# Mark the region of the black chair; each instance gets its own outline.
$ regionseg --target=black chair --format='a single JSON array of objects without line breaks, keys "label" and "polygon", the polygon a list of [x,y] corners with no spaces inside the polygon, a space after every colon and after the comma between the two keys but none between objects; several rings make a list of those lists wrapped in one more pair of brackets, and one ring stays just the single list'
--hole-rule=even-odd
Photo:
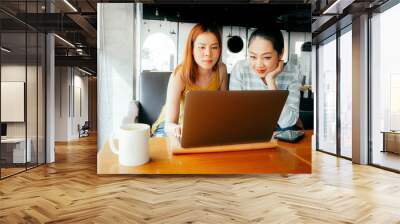
[{"label": "black chair", "polygon": [[314,125],[314,119],[313,121],[314,111],[314,105],[313,98],[314,98],[313,94],[309,89],[307,97],[304,97],[304,92],[301,91],[300,106],[300,108],[299,117],[302,122],[303,128],[307,130],[313,129]]},{"label": "black chair", "polygon": [[138,122],[147,124],[151,125],[155,122],[159,115],[164,104],[165,104],[167,88],[168,83],[171,72],[157,72],[143,71],[139,78],[140,85],[139,100],[138,105],[139,109]]},{"label": "black chair", "polygon": [[[139,110],[138,122],[147,124],[151,125],[155,122],[158,117],[160,113],[162,108],[166,101],[166,96],[168,83],[171,73],[172,72],[159,72],[143,71],[139,78],[140,86],[139,98],[139,102],[137,102]],[[229,82],[230,74],[228,74],[228,84]]]},{"label": "black chair", "polygon": [[90,124],[89,126],[89,121],[85,121],[85,122],[81,127],[78,123],[78,128],[79,138],[83,137],[87,137],[89,134]]}]

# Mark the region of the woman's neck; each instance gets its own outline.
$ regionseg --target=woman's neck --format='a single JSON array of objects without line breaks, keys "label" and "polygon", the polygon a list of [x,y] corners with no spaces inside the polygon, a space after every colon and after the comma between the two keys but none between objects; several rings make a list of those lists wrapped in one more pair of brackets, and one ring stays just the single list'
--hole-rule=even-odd
[{"label": "woman's neck", "polygon": [[212,72],[212,69],[204,69],[200,67],[198,67],[198,71],[199,77],[207,77],[207,78],[211,76]]}]

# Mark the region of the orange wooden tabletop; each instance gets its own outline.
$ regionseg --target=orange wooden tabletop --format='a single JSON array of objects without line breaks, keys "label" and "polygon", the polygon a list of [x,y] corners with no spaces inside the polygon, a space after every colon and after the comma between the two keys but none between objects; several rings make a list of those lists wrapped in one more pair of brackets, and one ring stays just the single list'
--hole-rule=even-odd
[{"label": "orange wooden tabletop", "polygon": [[151,161],[143,165],[134,167],[120,166],[118,160],[118,156],[111,152],[107,144],[104,147],[97,155],[97,173],[100,174],[250,174],[273,173],[311,173],[311,139],[312,131],[306,131],[304,139],[295,144],[278,141],[278,147],[270,149],[263,149],[233,152],[222,152],[194,154],[174,155],[168,150],[166,138],[150,138],[149,144]]}]

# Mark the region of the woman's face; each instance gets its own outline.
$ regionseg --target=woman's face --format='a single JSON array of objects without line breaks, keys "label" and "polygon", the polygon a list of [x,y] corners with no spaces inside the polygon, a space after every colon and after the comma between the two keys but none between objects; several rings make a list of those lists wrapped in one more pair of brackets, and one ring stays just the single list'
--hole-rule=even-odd
[{"label": "woman's face", "polygon": [[214,34],[210,32],[206,32],[199,35],[198,35],[194,42],[193,49],[193,53],[194,59],[198,66],[204,69],[208,70],[213,68],[213,67],[217,62],[219,58],[221,49],[220,49],[218,40]]},{"label": "woman's face", "polygon": [[249,59],[250,65],[253,70],[256,74],[262,78],[266,77],[266,74],[274,70],[277,66],[280,59],[280,55],[278,53],[273,47],[272,42],[263,38],[256,37],[252,41],[249,46]]}]

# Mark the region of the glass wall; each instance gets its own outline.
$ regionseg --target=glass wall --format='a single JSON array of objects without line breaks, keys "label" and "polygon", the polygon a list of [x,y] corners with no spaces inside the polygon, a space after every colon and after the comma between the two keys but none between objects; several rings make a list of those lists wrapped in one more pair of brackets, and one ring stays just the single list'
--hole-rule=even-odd
[{"label": "glass wall", "polygon": [[[2,134],[0,148],[0,178],[4,178],[11,175],[18,173],[45,163],[45,60],[46,56],[45,51],[45,35],[29,25],[24,23],[9,15],[0,12],[0,39],[1,55],[0,59],[1,103],[1,132]],[[42,1],[29,2],[27,3],[22,1],[18,3],[18,13],[28,12],[31,13],[39,13],[43,11],[43,8],[38,6],[44,5]],[[9,6],[2,3],[0,7]]]},{"label": "glass wall", "polygon": [[46,79],[46,68],[45,70],[46,62],[46,37],[44,33],[38,33],[38,41],[37,50],[38,54],[37,69],[37,88],[36,86],[37,92],[37,160],[36,160],[38,164],[44,164],[46,159],[45,132],[45,126],[46,122],[45,120],[46,116],[45,112],[46,110],[45,106],[46,106],[45,102],[46,96],[45,97],[46,91],[46,83],[45,85]]},{"label": "glass wall", "polygon": [[318,45],[317,56],[317,69],[318,75],[317,79],[318,85],[317,102],[318,106],[317,111],[318,116],[317,121],[318,126],[317,133],[318,137],[317,142],[317,149],[326,152],[350,159],[352,158],[352,26],[350,25],[323,41]]},{"label": "glass wall", "polygon": [[349,158],[353,157],[352,156],[352,34],[351,25],[343,30],[339,40],[340,42],[340,102],[340,155]]},{"label": "glass wall", "polygon": [[398,41],[400,38],[400,32],[393,27],[398,27],[398,21],[400,21],[400,3],[379,14],[375,14],[371,19],[371,85],[371,96],[370,100],[371,108],[371,132],[372,147],[371,160],[372,164],[400,171],[400,101],[398,98],[400,94],[400,66],[397,54],[400,52],[400,46]]},{"label": "glass wall", "polygon": [[26,33],[27,43],[27,57],[26,92],[28,93],[26,101],[26,107],[27,119],[27,131],[28,151],[30,146],[30,162],[28,159],[27,167],[29,168],[35,166],[37,163],[37,115],[37,84],[38,68],[37,64],[38,60],[38,51],[37,46],[38,38],[38,34],[30,30]]},{"label": "glass wall", "polygon": [[[400,94],[400,66],[397,55],[400,50],[399,40],[400,34],[395,28],[400,20],[400,4],[389,3],[377,9],[370,19],[370,28],[368,36],[370,43],[369,54],[370,58],[369,96],[369,137],[370,143],[369,163],[381,167],[400,172],[400,102],[398,98]],[[317,142],[317,149],[335,154],[347,158],[352,158],[352,41],[352,29],[351,25],[336,33],[341,37],[332,37],[318,45],[317,54],[317,78],[318,88],[317,111],[318,115]],[[340,91],[336,94],[336,87],[337,83]],[[337,67],[340,69],[335,77]],[[338,93],[339,99],[334,98]],[[337,151],[336,144],[340,144]],[[334,60],[339,53],[338,59]],[[338,117],[335,112],[339,112]],[[337,127],[336,122],[340,122]],[[337,138],[336,133],[340,134]]]},{"label": "glass wall", "polygon": [[317,100],[318,110],[317,131],[318,135],[317,144],[317,149],[336,154],[336,135],[337,132],[336,117],[336,79],[337,74],[336,69],[336,37],[335,35],[320,44],[317,51],[318,69],[317,73],[318,75]]},{"label": "glass wall", "polygon": [[26,151],[27,144],[26,143],[26,124],[25,111],[26,76],[27,72],[26,59],[26,32],[14,33],[6,33],[2,32],[1,37],[1,44],[2,48],[1,57],[1,107],[0,105],[1,113],[2,137],[0,146],[1,154],[1,177],[8,176],[22,171],[26,169],[26,159],[30,162],[30,151]]}]

